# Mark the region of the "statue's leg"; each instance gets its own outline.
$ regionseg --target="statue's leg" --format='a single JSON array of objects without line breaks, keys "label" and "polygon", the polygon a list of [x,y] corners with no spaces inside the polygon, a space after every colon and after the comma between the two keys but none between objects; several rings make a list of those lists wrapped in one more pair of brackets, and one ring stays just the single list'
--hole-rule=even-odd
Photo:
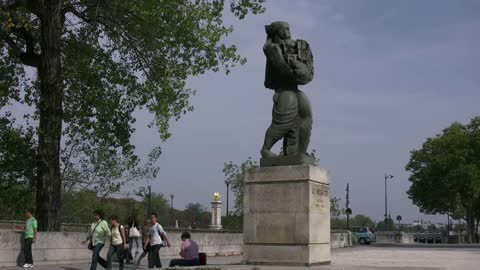
[{"label": "statue's leg", "polygon": [[264,144],[262,148],[261,153],[263,157],[270,157],[277,156],[270,151],[274,144],[279,140],[287,136],[289,132],[297,126],[298,103],[296,93],[292,91],[284,91],[278,92],[274,95],[274,105],[272,113],[272,122],[265,135]]},{"label": "statue's leg", "polygon": [[271,125],[267,130],[265,136],[264,143],[261,152],[262,157],[273,157],[277,156],[277,155],[270,151],[274,144],[280,140],[283,136],[283,135],[278,133],[275,128]]},{"label": "statue's leg", "polygon": [[311,105],[307,97],[303,92],[299,91],[298,95],[299,111],[299,128],[298,141],[299,139],[298,148],[298,152],[304,154],[308,153],[307,152],[310,141],[312,125],[312,112]]},{"label": "statue's leg", "polygon": [[284,151],[286,155],[295,155],[299,153],[299,139],[298,134],[299,129],[298,128],[294,128],[288,132],[284,139]]}]

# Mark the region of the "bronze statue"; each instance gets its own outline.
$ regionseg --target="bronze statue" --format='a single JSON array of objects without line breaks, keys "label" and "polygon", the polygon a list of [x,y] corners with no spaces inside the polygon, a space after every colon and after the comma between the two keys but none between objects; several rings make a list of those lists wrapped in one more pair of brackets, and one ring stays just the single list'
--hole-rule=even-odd
[{"label": "bronze statue", "polygon": [[[314,71],[313,66],[313,57],[309,44],[303,40],[295,40],[291,39],[288,22],[274,22],[266,27],[267,39],[263,49],[267,60],[266,64],[265,87],[275,91],[273,98],[274,104],[272,114],[272,122],[266,133],[264,143],[261,152],[262,157],[261,166],[291,165],[298,165],[308,163],[313,163],[313,158],[308,157],[307,150],[310,140],[312,124],[312,114],[310,102],[304,93],[298,89],[298,85],[304,85],[310,82],[313,78]],[[283,152],[280,157],[270,151],[273,145],[283,138]],[[297,160],[288,159],[289,156],[296,156]],[[283,160],[280,164],[274,160]]]}]

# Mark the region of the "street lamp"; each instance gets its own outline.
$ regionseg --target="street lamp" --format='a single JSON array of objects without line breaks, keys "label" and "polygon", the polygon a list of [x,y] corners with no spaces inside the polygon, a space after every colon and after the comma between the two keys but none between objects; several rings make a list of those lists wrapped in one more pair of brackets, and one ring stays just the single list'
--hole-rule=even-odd
[{"label": "street lamp", "polygon": [[350,207],[349,194],[349,183],[347,183],[346,190],[346,208],[345,212],[347,216],[347,230],[349,230],[349,218],[352,213],[352,211]]},{"label": "street lamp", "polygon": [[140,190],[135,192],[135,193],[137,196],[148,197],[148,204],[147,217],[149,217],[151,213],[151,188],[150,184],[147,188],[148,192],[146,191],[144,187],[140,188]]},{"label": "street lamp", "polygon": [[173,204],[174,194],[172,194],[174,193],[170,194],[171,203],[170,216],[171,222],[169,223],[173,226],[174,226],[173,221],[174,221],[173,212]]},{"label": "street lamp", "polygon": [[230,181],[226,180],[225,181],[226,186],[227,190],[226,203],[226,216],[229,216],[229,191]]},{"label": "street lamp", "polygon": [[384,220],[384,224],[385,230],[388,230],[387,225],[387,217],[388,219],[387,212],[387,181],[388,179],[392,179],[393,177],[393,175],[388,174],[388,176],[385,172],[385,178],[384,176],[385,184],[385,209]]}]

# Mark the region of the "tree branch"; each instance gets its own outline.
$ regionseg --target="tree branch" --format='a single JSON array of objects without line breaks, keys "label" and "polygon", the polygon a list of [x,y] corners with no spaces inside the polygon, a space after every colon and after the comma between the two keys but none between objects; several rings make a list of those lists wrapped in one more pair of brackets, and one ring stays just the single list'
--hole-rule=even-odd
[{"label": "tree branch", "polygon": [[14,54],[18,57],[23,64],[29,66],[38,68],[41,60],[39,55],[34,53],[31,48],[30,45],[27,44],[27,50],[26,52],[21,49],[18,45],[8,34],[4,33],[0,33],[0,38],[6,41],[6,42],[12,50]]},{"label": "tree branch", "polygon": [[32,13],[40,17],[42,14],[42,2],[44,1],[32,0],[21,0],[9,1],[7,0],[6,3],[2,4],[3,7],[8,10],[12,10],[20,8],[25,8]]}]

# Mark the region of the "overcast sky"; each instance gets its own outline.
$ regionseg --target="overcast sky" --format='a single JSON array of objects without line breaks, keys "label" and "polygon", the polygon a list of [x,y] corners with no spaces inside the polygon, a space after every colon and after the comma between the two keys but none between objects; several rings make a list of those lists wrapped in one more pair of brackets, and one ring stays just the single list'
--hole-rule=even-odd
[{"label": "overcast sky", "polygon": [[[393,181],[389,182],[389,211],[393,217],[401,214],[406,222],[421,218],[446,222],[446,217],[425,217],[413,206],[405,193],[409,186],[408,174],[404,169],[412,149],[419,148],[426,138],[434,135],[454,121],[466,122],[479,113],[480,87],[480,1],[405,0],[401,1],[366,0],[362,1],[269,1],[265,14],[238,21],[227,15],[226,22],[235,26],[235,32],[226,40],[238,46],[240,54],[248,59],[247,64],[236,68],[230,75],[213,73],[189,80],[189,85],[199,91],[191,100],[196,109],[171,126],[173,137],[163,144],[160,173],[153,185],[155,191],[175,194],[174,205],[179,208],[190,202],[199,202],[208,206],[214,191],[218,191],[225,197],[224,177],[222,173],[223,163],[227,161],[242,162],[250,156],[257,161],[265,132],[271,120],[272,92],[263,87],[265,60],[262,49],[266,36],[263,26],[277,20],[289,21],[293,38],[306,39],[312,48],[315,62],[315,78],[310,84],[301,87],[312,103],[314,119],[310,149],[316,149],[320,160],[320,166],[331,171],[331,195],[344,198],[346,182],[350,182],[352,210],[354,214],[364,213],[379,221],[384,216],[384,172],[394,175]],[[151,145],[158,142],[158,134],[138,125],[134,140],[139,153],[146,153]],[[150,117],[139,112],[139,118]]]}]

